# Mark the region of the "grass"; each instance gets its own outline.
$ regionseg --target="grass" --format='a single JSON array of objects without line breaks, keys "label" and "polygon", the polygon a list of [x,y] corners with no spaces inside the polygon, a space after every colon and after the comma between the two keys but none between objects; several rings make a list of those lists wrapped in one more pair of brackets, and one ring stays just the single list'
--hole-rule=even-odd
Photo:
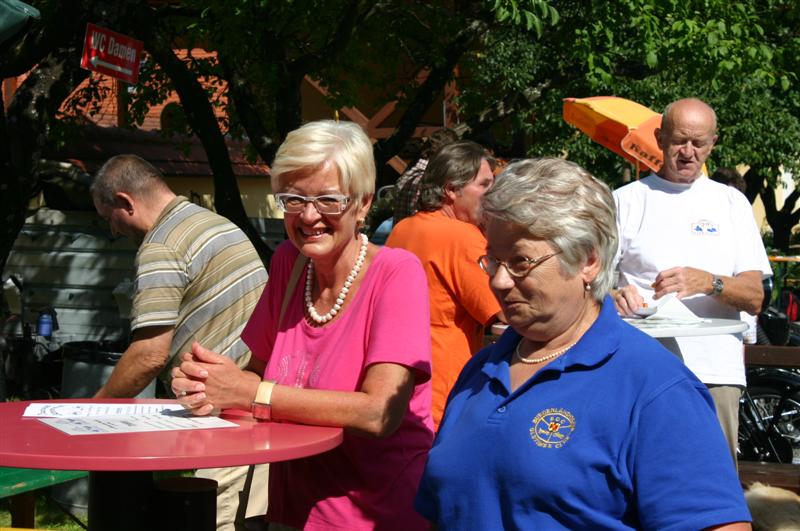
[{"label": "grass", "polygon": [[[38,492],[35,512],[36,516],[35,521],[35,529],[42,529],[62,531],[84,531],[85,528],[80,526],[62,511],[47,495],[48,489],[43,489]],[[0,527],[11,527],[11,518],[8,499],[4,499],[0,501]],[[86,525],[86,519],[82,517],[81,521]]]}]

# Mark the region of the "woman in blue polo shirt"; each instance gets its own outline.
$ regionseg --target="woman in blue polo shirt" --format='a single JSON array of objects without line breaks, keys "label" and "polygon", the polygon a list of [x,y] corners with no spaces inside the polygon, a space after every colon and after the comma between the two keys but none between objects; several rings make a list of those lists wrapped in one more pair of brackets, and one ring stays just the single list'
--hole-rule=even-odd
[{"label": "woman in blue polo shirt", "polygon": [[576,164],[559,159],[533,159],[510,164],[483,199],[489,247],[480,261],[510,326],[497,343],[474,356],[462,372],[452,392],[416,498],[415,509],[443,529],[722,529],[731,530],[750,529],[750,518],[739,482],[706,387],[675,357],[654,340],[621,321],[606,293],[611,288],[617,239],[614,202],[608,188]]}]

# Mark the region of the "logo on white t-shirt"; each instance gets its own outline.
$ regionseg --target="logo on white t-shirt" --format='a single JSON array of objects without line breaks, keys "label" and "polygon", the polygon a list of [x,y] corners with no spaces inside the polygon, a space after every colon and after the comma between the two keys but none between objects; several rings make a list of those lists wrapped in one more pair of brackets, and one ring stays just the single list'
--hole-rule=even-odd
[{"label": "logo on white t-shirt", "polygon": [[717,236],[719,232],[719,228],[717,224],[709,220],[698,220],[700,221],[693,222],[691,226],[691,233],[697,236]]}]

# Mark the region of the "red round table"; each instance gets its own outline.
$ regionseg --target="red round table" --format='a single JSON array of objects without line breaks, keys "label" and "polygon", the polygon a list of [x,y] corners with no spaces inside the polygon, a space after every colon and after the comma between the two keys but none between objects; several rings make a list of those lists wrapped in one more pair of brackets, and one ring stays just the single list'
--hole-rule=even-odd
[{"label": "red round table", "polygon": [[[342,440],[342,429],[338,428],[255,421],[248,412],[236,410],[225,411],[219,416],[237,424],[237,428],[227,428],[96,435],[68,435],[33,418],[21,416],[29,401],[0,403],[0,466],[65,470],[86,470],[90,472],[89,524],[91,529],[144,529],[153,525],[152,521],[142,521],[141,501],[152,494],[152,470],[180,470],[247,465],[289,460],[318,454],[338,446]],[[132,399],[112,400],[71,399],[52,402],[86,402],[155,403],[175,401],[148,399]]]}]

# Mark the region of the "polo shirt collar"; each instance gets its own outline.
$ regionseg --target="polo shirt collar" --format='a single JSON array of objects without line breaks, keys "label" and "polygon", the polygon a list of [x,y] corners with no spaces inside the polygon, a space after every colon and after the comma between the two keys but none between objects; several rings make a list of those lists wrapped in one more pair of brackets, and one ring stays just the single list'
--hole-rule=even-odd
[{"label": "polo shirt collar", "polygon": [[141,242],[149,242],[156,230],[178,205],[184,202],[189,202],[188,198],[177,194],[163,209],[147,232]]},{"label": "polo shirt collar", "polygon": [[[584,366],[589,367],[602,363],[616,352],[620,341],[621,329],[624,324],[617,313],[611,297],[607,295],[604,299],[598,317],[586,332],[570,350],[557,358],[534,376],[551,371],[563,372],[572,367]],[[522,337],[509,326],[495,344],[481,370],[490,378],[498,380],[508,387],[509,381],[508,371],[513,352]]]},{"label": "polo shirt collar", "polygon": [[165,206],[153,226],[158,226],[164,218],[165,219],[169,215],[172,210],[176,208],[179,204],[184,202],[188,202],[188,198],[178,195],[174,198]]}]

